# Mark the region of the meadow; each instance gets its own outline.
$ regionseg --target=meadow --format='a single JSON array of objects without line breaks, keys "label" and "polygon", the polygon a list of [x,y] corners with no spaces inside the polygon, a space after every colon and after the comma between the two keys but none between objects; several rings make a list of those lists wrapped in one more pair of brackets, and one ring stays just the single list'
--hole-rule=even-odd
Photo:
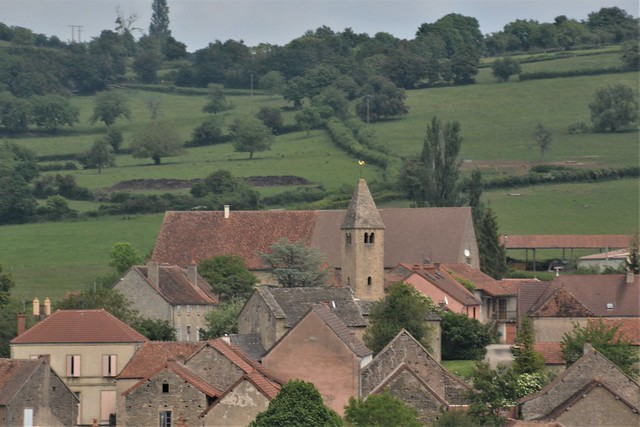
[{"label": "meadow", "polygon": [[[294,132],[278,136],[270,151],[258,153],[249,161],[247,153],[235,153],[230,143],[188,149],[184,156],[163,159],[161,166],[153,166],[151,159],[136,159],[129,155],[117,155],[117,167],[104,169],[99,175],[95,170],[52,172],[74,175],[79,185],[95,190],[110,187],[123,180],[159,178],[192,179],[201,178],[218,169],[227,169],[237,176],[292,175],[303,177],[330,190],[353,185],[361,175],[369,181],[395,182],[404,157],[419,153],[427,124],[434,115],[444,121],[460,121],[463,140],[461,153],[463,175],[478,168],[486,178],[525,173],[533,166],[543,163],[590,169],[638,166],[640,155],[638,132],[569,134],[567,127],[576,122],[590,123],[589,105],[596,89],[614,83],[623,83],[639,89],[638,73],[626,73],[579,77],[497,83],[487,68],[482,68],[475,85],[407,91],[408,115],[399,119],[369,124],[378,140],[388,145],[393,153],[388,171],[369,165],[357,167],[357,159],[336,148],[324,131]],[[94,278],[110,272],[108,253],[114,243],[129,242],[145,255],[151,252],[163,214],[145,216],[111,217],[76,221],[0,226],[0,261],[14,276],[18,284],[14,293],[19,299],[44,298],[62,299],[65,292],[92,286]],[[637,231],[640,205],[637,178],[610,182],[548,185],[486,192],[483,201],[495,210],[502,234],[629,234]],[[150,123],[151,117],[145,105],[150,98],[159,99],[163,117],[173,125],[183,140],[189,140],[193,129],[209,115],[201,111],[207,96],[170,94],[122,88],[128,94],[133,120],[119,120],[118,125],[123,131],[127,147],[135,130]],[[104,124],[89,122],[94,102],[94,97],[74,97],[72,102],[81,109],[80,124],[55,136],[33,134],[12,140],[33,150],[40,156],[81,153],[86,150],[105,130]],[[285,124],[293,124],[295,114],[281,98],[264,94],[234,91],[227,96],[236,108],[223,113],[228,124],[237,116],[254,114],[263,106],[282,108]],[[611,65],[617,60],[613,52],[590,57],[580,56],[523,64],[523,71],[588,68],[598,61]],[[533,147],[531,134],[536,123],[541,123],[553,132],[552,148],[543,155]],[[98,207],[94,202],[70,202],[71,208],[87,211]],[[285,188],[261,188],[262,194],[272,194]],[[394,206],[408,206],[407,201],[395,201]]]}]

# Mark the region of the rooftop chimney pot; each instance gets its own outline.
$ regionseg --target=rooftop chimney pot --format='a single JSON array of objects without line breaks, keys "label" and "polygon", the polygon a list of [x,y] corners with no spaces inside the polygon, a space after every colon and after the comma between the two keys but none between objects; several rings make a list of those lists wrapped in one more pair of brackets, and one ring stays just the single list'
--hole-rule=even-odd
[{"label": "rooftop chimney pot", "polygon": [[227,219],[229,218],[230,214],[230,205],[224,205],[224,218]]},{"label": "rooftop chimney pot", "polygon": [[38,298],[36,296],[33,301],[33,307],[32,312],[34,317],[39,317],[40,313],[40,303]]}]

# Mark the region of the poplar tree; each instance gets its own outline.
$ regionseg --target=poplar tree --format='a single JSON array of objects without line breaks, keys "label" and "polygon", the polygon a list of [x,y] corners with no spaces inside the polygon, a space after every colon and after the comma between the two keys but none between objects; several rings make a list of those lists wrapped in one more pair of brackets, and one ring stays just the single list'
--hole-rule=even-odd
[{"label": "poplar tree", "polygon": [[152,13],[151,22],[149,28],[149,35],[153,37],[165,38],[170,36],[171,32],[169,29],[169,8],[166,0],[153,0],[152,5]]}]

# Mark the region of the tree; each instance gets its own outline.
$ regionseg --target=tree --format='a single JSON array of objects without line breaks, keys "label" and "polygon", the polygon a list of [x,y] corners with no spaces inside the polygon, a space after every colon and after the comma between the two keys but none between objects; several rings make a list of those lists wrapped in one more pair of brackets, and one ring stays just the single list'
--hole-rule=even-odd
[{"label": "tree", "polygon": [[442,342],[441,349],[443,360],[481,360],[486,353],[486,346],[491,344],[492,340],[488,324],[484,324],[463,314],[444,311],[441,315]]},{"label": "tree", "polygon": [[283,386],[278,394],[269,404],[267,410],[259,414],[249,427],[293,427],[302,425],[312,427],[341,427],[343,423],[339,415],[325,405],[320,394],[313,384],[300,380],[292,380]]},{"label": "tree", "polygon": [[15,282],[12,275],[8,272],[4,270],[3,264],[0,264],[0,307],[4,306],[9,303],[10,298],[12,289],[15,287]]},{"label": "tree", "polygon": [[396,86],[389,80],[381,76],[374,76],[369,81],[362,90],[368,96],[363,96],[356,105],[356,113],[361,120],[366,121],[373,122],[408,114],[408,108],[405,103],[406,95],[404,90]]},{"label": "tree", "polygon": [[626,128],[637,129],[639,114],[639,106],[637,93],[630,87],[619,83],[596,89],[595,98],[589,105],[591,112],[591,119],[595,130],[599,132],[615,132]]},{"label": "tree", "polygon": [[206,324],[206,330],[200,332],[202,339],[213,339],[219,337],[237,333],[238,329],[238,317],[246,301],[244,298],[232,298],[222,302],[213,310],[206,314],[205,318]]},{"label": "tree", "polygon": [[503,414],[506,407],[514,405],[518,398],[518,393],[516,383],[516,377],[511,369],[500,364],[496,370],[492,370],[488,364],[483,362],[477,362],[475,371],[472,376],[473,384],[473,390],[469,390],[467,397],[469,401],[469,407],[468,414],[482,426],[502,426],[507,421]]},{"label": "tree", "polygon": [[428,125],[421,155],[412,157],[405,160],[399,181],[407,196],[419,206],[444,207],[459,206],[461,202],[460,197],[460,187],[458,182],[460,162],[457,158],[461,145],[460,126],[458,122],[448,122],[443,126],[440,120],[434,116],[430,125]]},{"label": "tree", "polygon": [[29,182],[38,175],[37,164],[34,153],[28,150],[14,144],[5,143],[0,145],[0,224],[17,223],[25,222],[36,211],[37,203],[30,187]]},{"label": "tree", "polygon": [[168,122],[160,120],[149,125],[141,129],[135,133],[131,145],[133,158],[152,158],[155,165],[160,165],[162,157],[172,157],[182,155],[184,151],[184,146],[178,134]]},{"label": "tree", "polygon": [[541,158],[545,158],[544,157],[545,152],[549,150],[551,146],[552,140],[552,134],[551,130],[545,127],[542,123],[538,122],[534,128],[532,135],[531,135],[534,141],[535,146],[540,149]]},{"label": "tree", "polygon": [[131,326],[136,330],[152,341],[175,341],[177,337],[176,329],[170,325],[167,320],[154,319],[138,317],[132,322]]},{"label": "tree", "polygon": [[53,95],[49,95],[32,97],[30,100],[31,106],[32,119],[36,126],[43,128],[47,131],[53,133],[60,127],[67,125],[72,126],[78,121],[79,115],[79,109],[71,105],[69,100],[58,95]]},{"label": "tree", "polygon": [[512,367],[517,374],[531,374],[542,373],[545,368],[545,361],[542,355],[535,350],[535,338],[533,328],[533,324],[531,318],[525,315],[521,319],[516,338],[517,351],[515,357]]},{"label": "tree", "polygon": [[562,357],[566,362],[569,367],[583,355],[585,343],[589,343],[596,349],[628,375],[632,377],[638,377],[640,372],[636,366],[640,362],[640,358],[628,339],[620,330],[620,324],[607,324],[601,319],[590,319],[585,327],[574,322],[572,331],[565,333],[561,342]]},{"label": "tree", "polygon": [[259,120],[255,118],[246,118],[242,119],[236,119],[230,128],[234,149],[237,152],[249,152],[249,159],[252,159],[254,152],[259,152],[269,150],[274,141],[274,137],[270,129]]},{"label": "tree", "polygon": [[282,94],[286,83],[286,79],[282,73],[278,71],[270,71],[260,77],[258,85],[259,88],[266,91],[271,95]]},{"label": "tree", "polygon": [[457,410],[450,410],[440,414],[432,425],[434,427],[479,427],[479,425],[474,418],[467,413],[467,411]]},{"label": "tree", "polygon": [[350,105],[346,93],[334,86],[330,86],[322,91],[312,99],[312,105],[318,107],[331,108],[331,115],[344,120],[348,118],[350,114],[349,109]]},{"label": "tree", "polygon": [[106,138],[115,153],[118,153],[122,144],[124,140],[121,130],[113,126],[109,126],[107,129]]},{"label": "tree", "polygon": [[140,253],[129,243],[116,243],[110,251],[109,254],[110,259],[109,266],[115,268],[118,274],[122,275],[130,268],[135,265],[139,265],[143,263],[144,259]]},{"label": "tree", "polygon": [[502,57],[504,58],[499,58],[494,61],[491,66],[493,75],[500,81],[505,82],[509,80],[510,76],[516,74],[520,74],[521,70],[520,63],[516,59],[509,57]]},{"label": "tree", "polygon": [[10,92],[0,92],[0,126],[10,133],[14,134],[24,132],[28,129],[28,125],[31,119],[32,111],[31,103],[25,99],[14,97]]},{"label": "tree", "polygon": [[152,11],[151,22],[149,28],[149,35],[154,37],[165,38],[171,35],[171,31],[169,29],[169,8],[166,0],[153,0],[152,5]]},{"label": "tree", "polygon": [[254,210],[260,208],[260,194],[251,188],[243,178],[234,177],[228,170],[218,170],[210,174],[200,183],[195,184],[191,189],[191,194],[196,198],[201,199],[201,203],[207,204],[212,209],[222,209],[224,205],[230,205],[237,209],[241,209]]},{"label": "tree", "polygon": [[395,283],[388,288],[386,296],[381,300],[373,305],[369,319],[369,325],[365,332],[364,341],[368,347],[378,354],[401,330],[405,329],[426,348],[430,350],[431,329],[427,322],[427,317],[430,312],[436,311],[435,305],[430,299],[422,295],[410,285],[402,283]]},{"label": "tree", "polygon": [[311,130],[318,128],[324,125],[326,121],[322,116],[320,109],[315,107],[305,107],[300,112],[295,115],[295,120],[298,127],[306,132],[306,136],[309,136]]},{"label": "tree", "polygon": [[640,47],[636,41],[626,42],[623,46],[623,50],[622,59],[626,66],[631,70],[636,70],[636,71],[640,69]]},{"label": "tree", "polygon": [[273,107],[262,107],[257,114],[256,117],[263,123],[271,130],[273,134],[279,134],[283,129],[284,125],[283,121],[282,114],[279,108]]},{"label": "tree", "polygon": [[233,108],[232,104],[227,100],[224,91],[224,86],[220,84],[214,84],[212,83],[208,85],[209,99],[208,103],[203,107],[203,111],[209,113],[218,113]]},{"label": "tree", "polygon": [[123,93],[114,91],[106,91],[97,95],[93,112],[90,121],[93,125],[99,120],[104,122],[106,126],[112,126],[119,117],[123,117],[129,119],[131,118],[131,111],[127,104],[127,98]]},{"label": "tree", "polygon": [[87,290],[78,293],[69,293],[63,300],[58,303],[56,308],[65,310],[80,309],[103,309],[124,322],[130,325],[136,320],[138,313],[132,306],[131,302],[119,292],[112,289],[99,288]]},{"label": "tree", "polygon": [[639,246],[640,234],[635,234],[631,242],[631,245],[629,249],[629,255],[625,261],[625,265],[627,269],[635,274],[640,274],[640,250]]},{"label": "tree", "polygon": [[111,166],[115,166],[115,157],[112,152],[112,148],[107,137],[103,137],[97,139],[88,151],[78,156],[78,161],[86,168],[97,168],[99,175],[103,167]]},{"label": "tree", "polygon": [[345,420],[354,426],[374,426],[397,427],[419,427],[423,425],[419,420],[419,415],[416,409],[393,396],[388,390],[383,390],[381,393],[369,395],[365,400],[361,398],[350,397],[348,405],[345,408]]},{"label": "tree", "polygon": [[310,247],[302,240],[292,243],[285,236],[271,246],[271,252],[267,253],[261,253],[261,257],[279,283],[284,287],[312,287],[325,286],[328,278],[328,272],[322,265],[324,261],[323,255],[318,249]]},{"label": "tree", "polygon": [[213,291],[221,296],[222,299],[239,298],[246,299],[252,292],[256,283],[258,283],[258,278],[248,270],[242,257],[234,255],[222,255],[203,260],[198,263],[198,273],[207,280],[211,286]]},{"label": "tree", "polygon": [[192,138],[189,145],[194,146],[205,146],[223,142],[222,134],[223,132],[223,120],[221,116],[217,115],[209,117],[192,131]]},{"label": "tree", "polygon": [[480,222],[475,223],[478,247],[480,266],[481,271],[490,276],[496,279],[500,279],[507,272],[506,255],[505,248],[500,242],[499,232],[497,220],[495,213],[491,207],[482,210]]},{"label": "tree", "polygon": [[141,49],[136,56],[133,62],[132,67],[135,72],[142,83],[149,84],[158,83],[158,78],[157,73],[160,68],[162,61],[157,49]]}]

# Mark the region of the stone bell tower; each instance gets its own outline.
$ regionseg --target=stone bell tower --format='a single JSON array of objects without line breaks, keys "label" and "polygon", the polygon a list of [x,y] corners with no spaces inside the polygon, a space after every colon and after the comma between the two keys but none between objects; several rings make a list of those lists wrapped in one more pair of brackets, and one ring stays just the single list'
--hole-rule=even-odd
[{"label": "stone bell tower", "polygon": [[376,301],[384,297],[384,231],[385,227],[366,183],[365,179],[360,179],[354,191],[341,227],[342,245],[342,261],[341,274],[343,287],[350,287],[353,291],[355,298],[363,300]]}]

